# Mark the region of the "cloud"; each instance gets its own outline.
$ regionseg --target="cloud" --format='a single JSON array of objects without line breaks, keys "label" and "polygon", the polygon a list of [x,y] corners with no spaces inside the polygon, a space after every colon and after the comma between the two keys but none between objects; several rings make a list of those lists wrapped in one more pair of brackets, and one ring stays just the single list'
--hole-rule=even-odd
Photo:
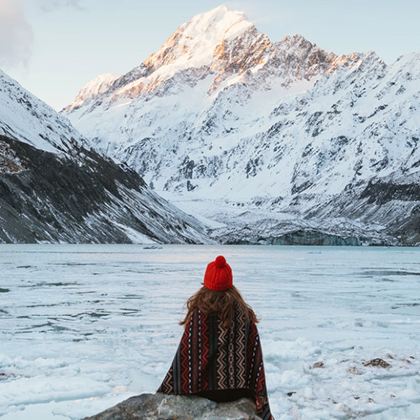
[{"label": "cloud", "polygon": [[79,10],[83,10],[83,6],[82,4],[84,0],[41,0],[40,5],[41,9],[46,12],[52,12],[62,8],[66,8],[66,7],[75,9]]},{"label": "cloud", "polygon": [[26,19],[24,12],[23,4],[22,0],[0,0],[0,67],[16,67],[22,65],[27,66],[32,51],[33,35],[32,27]]}]

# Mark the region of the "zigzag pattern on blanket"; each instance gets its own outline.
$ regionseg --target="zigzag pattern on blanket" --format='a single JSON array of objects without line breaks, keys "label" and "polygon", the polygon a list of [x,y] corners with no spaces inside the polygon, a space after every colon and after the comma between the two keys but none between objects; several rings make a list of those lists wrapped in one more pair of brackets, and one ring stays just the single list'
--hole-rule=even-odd
[{"label": "zigzag pattern on blanket", "polygon": [[257,414],[265,420],[272,420],[266,388],[262,351],[257,328],[255,324],[249,322],[243,314],[237,312],[229,328],[225,328],[215,315],[208,316],[197,309],[186,325],[181,341],[171,366],[158,391],[163,393],[188,395],[197,394],[207,391],[230,390],[249,390],[255,399]]}]

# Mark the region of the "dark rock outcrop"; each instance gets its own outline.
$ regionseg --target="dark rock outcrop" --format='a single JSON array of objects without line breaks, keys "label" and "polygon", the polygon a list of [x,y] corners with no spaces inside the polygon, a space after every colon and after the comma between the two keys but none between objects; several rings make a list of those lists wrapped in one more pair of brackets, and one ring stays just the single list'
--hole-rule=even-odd
[{"label": "dark rock outcrop", "polygon": [[137,173],[74,142],[72,153],[53,153],[38,149],[30,145],[0,134],[0,243],[64,242],[69,243],[130,243],[150,239],[162,243],[201,243],[206,241],[205,233],[200,223],[176,208],[154,193]]},{"label": "dark rock outcrop", "polygon": [[88,417],[84,420],[162,420],[166,419],[189,420],[219,419],[232,420],[254,420],[261,419],[255,413],[255,405],[251,400],[243,399],[234,402],[224,403],[216,403],[207,399],[198,397],[179,396],[160,394],[143,394],[132,397],[92,417]]},{"label": "dark rock outcrop", "polygon": [[384,360],[380,358],[375,358],[364,362],[363,365],[369,367],[369,366],[374,367],[388,368],[391,367],[391,364]]}]

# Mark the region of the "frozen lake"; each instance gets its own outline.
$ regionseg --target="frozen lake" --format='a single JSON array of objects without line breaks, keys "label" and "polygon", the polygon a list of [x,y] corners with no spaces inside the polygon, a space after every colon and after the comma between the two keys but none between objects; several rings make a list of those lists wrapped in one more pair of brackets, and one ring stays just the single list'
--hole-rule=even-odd
[{"label": "frozen lake", "polygon": [[[2,420],[37,419],[76,419],[93,414],[134,394],[156,391],[173,358],[182,330],[177,324],[184,312],[184,301],[200,286],[206,263],[220,253],[224,254],[234,270],[234,282],[261,318],[259,326],[262,341],[271,406],[276,419],[314,419],[366,417],[370,419],[420,419],[420,249],[404,248],[297,247],[265,246],[165,246],[154,249],[136,245],[0,245],[0,416]],[[390,364],[389,368],[366,366],[362,363],[374,358],[382,358]],[[315,362],[323,362],[324,367],[313,368]]]}]

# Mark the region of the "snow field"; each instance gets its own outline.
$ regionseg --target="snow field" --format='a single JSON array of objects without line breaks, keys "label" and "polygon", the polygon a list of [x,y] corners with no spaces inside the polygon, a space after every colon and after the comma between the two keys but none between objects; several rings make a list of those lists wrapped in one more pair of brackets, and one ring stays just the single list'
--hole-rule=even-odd
[{"label": "snow field", "polygon": [[[177,323],[183,316],[185,300],[200,286],[206,263],[222,252],[233,267],[235,283],[262,320],[259,326],[262,341],[269,394],[275,419],[314,419],[366,417],[370,419],[415,419],[420,411],[420,257],[420,250],[412,248],[282,247],[270,246],[189,246],[107,245],[76,246],[66,245],[0,245],[1,290],[0,295],[0,418],[5,419],[77,419],[100,411],[132,395],[155,391],[173,358],[182,330]],[[366,361],[380,357],[391,365],[387,368],[365,366]]]}]

